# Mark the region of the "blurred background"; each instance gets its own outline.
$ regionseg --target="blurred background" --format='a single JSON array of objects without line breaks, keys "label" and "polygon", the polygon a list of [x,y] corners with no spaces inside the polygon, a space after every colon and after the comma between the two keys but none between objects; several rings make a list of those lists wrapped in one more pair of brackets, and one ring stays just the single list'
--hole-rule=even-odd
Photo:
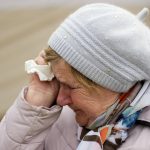
[{"label": "blurred background", "polygon": [[[0,119],[6,111],[12,104],[20,91],[21,91],[22,87],[28,84],[28,77],[24,70],[24,60],[35,58],[40,51],[47,46],[47,41],[50,35],[66,16],[81,6],[85,4],[96,2],[101,2],[114,4],[122,7],[127,9],[136,14],[144,7],[150,8],[150,0],[73,0],[75,1],[67,0],[0,0]],[[150,14],[145,21],[148,26],[150,26]]]}]

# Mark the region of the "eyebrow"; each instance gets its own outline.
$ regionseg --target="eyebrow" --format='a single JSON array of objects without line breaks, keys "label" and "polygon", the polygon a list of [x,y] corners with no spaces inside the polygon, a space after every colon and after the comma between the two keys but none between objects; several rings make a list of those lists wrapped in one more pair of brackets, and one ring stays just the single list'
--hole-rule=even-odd
[{"label": "eyebrow", "polygon": [[[72,86],[70,82],[66,82],[69,80],[58,79],[56,78],[59,82],[68,86],[71,88],[73,87],[73,85]],[[75,83],[71,83],[73,84]]]},{"label": "eyebrow", "polygon": [[59,74],[58,73],[56,77],[55,75],[56,78],[59,82],[68,86],[71,87],[76,84],[74,83],[76,82],[70,82],[68,79],[64,78]]}]

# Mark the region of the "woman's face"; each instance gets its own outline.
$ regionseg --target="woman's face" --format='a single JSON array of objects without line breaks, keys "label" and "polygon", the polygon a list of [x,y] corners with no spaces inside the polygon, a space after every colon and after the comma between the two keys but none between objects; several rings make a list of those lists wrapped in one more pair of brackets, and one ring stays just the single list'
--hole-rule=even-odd
[{"label": "woman's face", "polygon": [[108,106],[109,106],[115,101],[117,96],[118,96],[118,93],[116,93],[101,87],[92,88],[89,90],[82,85],[82,84],[78,82],[71,72],[70,69],[69,65],[64,61],[62,60],[58,60],[60,61],[56,61],[52,62],[52,69],[54,74],[56,78],[60,83],[60,87],[59,92],[57,98],[57,104],[61,106],[63,106],[67,105],[75,112],[76,120],[79,124],[81,126],[87,126],[91,124],[96,118],[97,117],[106,110]]}]

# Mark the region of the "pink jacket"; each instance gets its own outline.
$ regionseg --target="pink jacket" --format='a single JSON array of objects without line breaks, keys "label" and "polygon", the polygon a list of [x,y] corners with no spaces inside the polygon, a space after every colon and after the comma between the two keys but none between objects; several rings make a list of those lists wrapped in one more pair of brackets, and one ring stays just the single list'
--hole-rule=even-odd
[{"label": "pink jacket", "polygon": [[[18,97],[15,102],[7,112],[0,124],[0,150],[75,150],[78,145],[80,141],[78,137],[80,129],[75,121],[73,111],[69,107],[65,106],[61,112],[61,107],[56,105],[50,108],[38,107],[32,106],[28,104],[24,98],[24,91],[23,89]],[[121,147],[117,150],[150,150],[150,112],[150,107],[146,107],[138,119],[147,123],[149,126],[143,125],[137,125],[129,131],[129,136],[125,143],[121,145]],[[146,94],[144,94],[143,98],[150,98],[150,90],[148,90]]]}]

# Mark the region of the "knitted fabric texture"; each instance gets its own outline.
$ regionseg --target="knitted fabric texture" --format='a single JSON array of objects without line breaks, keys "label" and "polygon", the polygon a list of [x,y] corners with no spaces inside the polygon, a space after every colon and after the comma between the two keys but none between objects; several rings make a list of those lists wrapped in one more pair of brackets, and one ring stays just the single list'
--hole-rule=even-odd
[{"label": "knitted fabric texture", "polygon": [[107,4],[95,3],[97,4],[90,4],[82,7],[65,19],[62,23],[50,37],[48,41],[48,45],[54,50],[72,66],[81,73],[99,85],[116,92],[125,92],[129,90],[137,81],[145,80],[149,80],[150,76],[150,31],[148,27],[141,22],[137,16],[119,7],[113,5]]}]

